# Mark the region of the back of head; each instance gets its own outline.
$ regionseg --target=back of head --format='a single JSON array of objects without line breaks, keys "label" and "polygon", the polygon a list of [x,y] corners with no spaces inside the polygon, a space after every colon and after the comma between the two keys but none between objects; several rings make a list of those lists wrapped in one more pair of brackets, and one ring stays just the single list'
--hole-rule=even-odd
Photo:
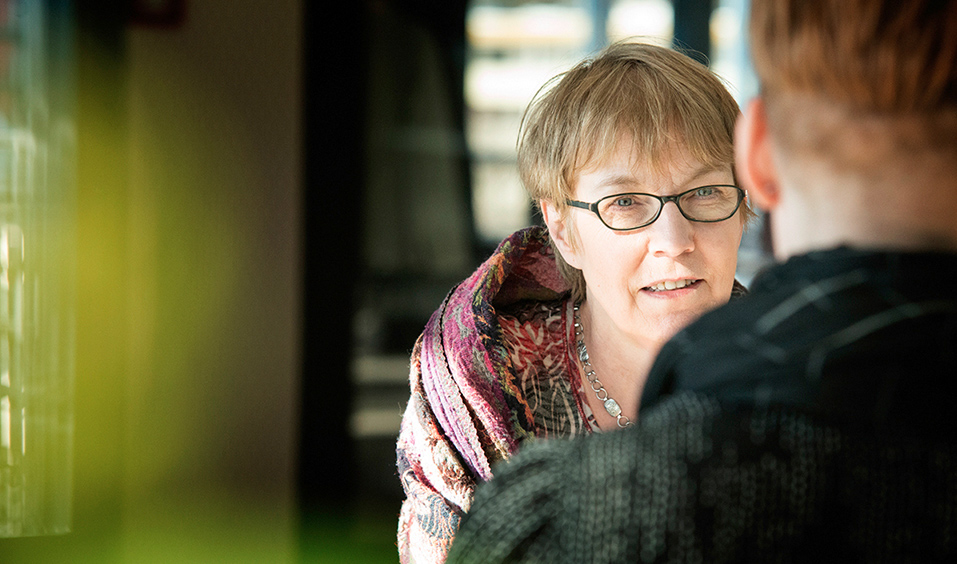
[{"label": "back of head", "polygon": [[954,159],[957,142],[957,3],[953,0],[753,0],[751,4],[751,44],[753,58],[768,110],[769,123],[782,149],[791,155],[826,159],[834,169],[861,174],[876,166],[881,169],[927,157],[943,165]]}]

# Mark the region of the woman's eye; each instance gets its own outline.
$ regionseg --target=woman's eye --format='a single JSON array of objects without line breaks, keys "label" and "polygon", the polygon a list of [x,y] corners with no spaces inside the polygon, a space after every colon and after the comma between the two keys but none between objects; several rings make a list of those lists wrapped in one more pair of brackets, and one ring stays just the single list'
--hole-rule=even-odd
[{"label": "woman's eye", "polygon": [[701,187],[696,190],[694,194],[697,197],[707,197],[711,196],[715,193],[715,189],[712,187]]},{"label": "woman's eye", "polygon": [[634,199],[630,197],[619,197],[614,200],[614,205],[621,207],[628,207],[634,204]]}]

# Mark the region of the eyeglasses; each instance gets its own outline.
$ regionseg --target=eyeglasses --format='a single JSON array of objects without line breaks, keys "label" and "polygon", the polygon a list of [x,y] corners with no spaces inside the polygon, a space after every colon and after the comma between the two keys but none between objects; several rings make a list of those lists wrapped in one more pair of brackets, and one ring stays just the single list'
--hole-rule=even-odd
[{"label": "eyeglasses", "polygon": [[643,193],[628,193],[609,195],[593,203],[571,200],[565,201],[568,205],[594,212],[607,227],[616,231],[625,231],[637,229],[650,225],[658,219],[665,204],[670,201],[674,202],[682,216],[691,221],[708,223],[724,221],[735,214],[744,198],[745,192],[740,187],[729,185],[709,185],[694,188],[676,195],[665,196]]}]

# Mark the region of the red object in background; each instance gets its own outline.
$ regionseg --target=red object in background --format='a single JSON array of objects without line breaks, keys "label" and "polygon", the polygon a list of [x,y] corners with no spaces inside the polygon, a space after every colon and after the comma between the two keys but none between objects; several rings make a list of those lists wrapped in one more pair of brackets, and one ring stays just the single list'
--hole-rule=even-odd
[{"label": "red object in background", "polygon": [[184,22],[186,9],[185,0],[130,0],[130,7],[129,24],[147,27],[162,27],[167,28],[178,27]]}]

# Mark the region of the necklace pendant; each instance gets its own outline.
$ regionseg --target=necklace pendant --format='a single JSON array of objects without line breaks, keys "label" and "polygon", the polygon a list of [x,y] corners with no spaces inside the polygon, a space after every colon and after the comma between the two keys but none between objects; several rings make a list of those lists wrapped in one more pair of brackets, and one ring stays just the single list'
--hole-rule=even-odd
[{"label": "necklace pendant", "polygon": [[619,404],[613,399],[609,398],[604,401],[604,407],[608,414],[613,417],[618,417],[621,413],[621,408]]},{"label": "necklace pendant", "polygon": [[589,364],[590,362],[589,356],[584,344],[583,341],[579,341],[577,346],[577,350],[579,358],[583,364]]}]

